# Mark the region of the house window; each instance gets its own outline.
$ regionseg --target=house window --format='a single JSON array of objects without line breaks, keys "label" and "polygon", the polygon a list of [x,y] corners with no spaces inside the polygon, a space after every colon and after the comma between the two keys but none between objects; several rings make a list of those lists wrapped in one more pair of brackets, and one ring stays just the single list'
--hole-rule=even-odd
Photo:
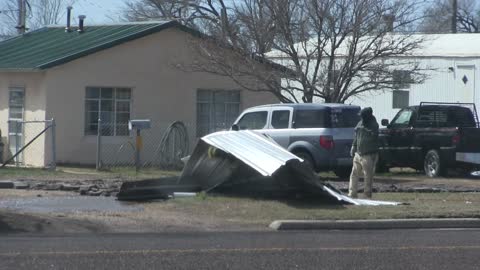
[{"label": "house window", "polygon": [[410,71],[404,70],[394,70],[393,73],[393,88],[397,90],[400,89],[409,89],[411,84],[412,83],[413,83],[412,77],[412,73]]},{"label": "house window", "polygon": [[409,104],[409,91],[395,90],[392,93],[392,108],[397,109],[401,109],[407,107]]},{"label": "house window", "polygon": [[86,89],[85,118],[85,135],[97,135],[98,131],[98,119],[102,119],[101,126],[101,136],[128,136],[129,132],[128,127],[128,122],[130,119],[131,95],[131,88],[87,87]]},{"label": "house window", "polygon": [[210,90],[202,90],[197,90],[197,131],[196,129],[197,138],[213,132],[230,128],[231,125],[239,114],[240,110],[240,91]]}]

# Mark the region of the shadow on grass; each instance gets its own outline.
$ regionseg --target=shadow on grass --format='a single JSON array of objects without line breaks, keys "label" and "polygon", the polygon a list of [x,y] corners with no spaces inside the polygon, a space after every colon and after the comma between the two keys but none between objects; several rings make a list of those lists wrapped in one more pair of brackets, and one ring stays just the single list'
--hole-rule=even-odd
[{"label": "shadow on grass", "polygon": [[209,193],[214,196],[217,195],[225,196],[235,198],[260,200],[267,201],[273,201],[286,204],[287,205],[294,208],[306,210],[311,209],[345,209],[345,204],[339,201],[327,193],[319,190],[314,192],[310,191],[295,189],[265,187],[263,189],[256,186],[257,187],[243,188],[237,188],[219,187]]}]

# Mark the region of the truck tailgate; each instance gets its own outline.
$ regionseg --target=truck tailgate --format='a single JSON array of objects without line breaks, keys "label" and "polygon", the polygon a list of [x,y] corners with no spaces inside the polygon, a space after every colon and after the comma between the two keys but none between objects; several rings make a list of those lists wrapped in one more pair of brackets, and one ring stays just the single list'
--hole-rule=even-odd
[{"label": "truck tailgate", "polygon": [[471,127],[473,128],[459,128],[459,132],[460,138],[459,144],[457,146],[457,152],[469,152],[480,153],[480,128],[475,128]]},{"label": "truck tailgate", "polygon": [[460,139],[459,143],[456,148],[456,152],[455,157],[456,161],[463,162],[467,163],[480,164],[480,128],[460,128],[458,134],[460,135],[459,139]]}]

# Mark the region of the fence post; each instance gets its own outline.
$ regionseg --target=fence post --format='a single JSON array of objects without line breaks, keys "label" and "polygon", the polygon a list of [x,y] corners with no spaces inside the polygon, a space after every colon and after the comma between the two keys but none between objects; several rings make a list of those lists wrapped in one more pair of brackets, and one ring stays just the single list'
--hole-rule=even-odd
[{"label": "fence post", "polygon": [[135,156],[135,165],[136,171],[137,173],[140,169],[140,162],[141,164],[140,156],[140,152],[143,145],[142,138],[141,139],[140,129],[136,129],[136,139]]},{"label": "fence post", "polygon": [[[19,152],[19,138],[20,140],[19,131],[18,133],[20,126],[21,128],[20,121],[15,120],[15,149],[16,153],[15,154]],[[15,163],[16,167],[19,167],[19,157],[18,155],[15,159]],[[25,131],[23,129],[23,135]]]},{"label": "fence post", "polygon": [[51,129],[52,147],[52,162],[51,169],[55,170],[56,168],[56,123],[54,118],[52,118],[51,121]]},{"label": "fence post", "polygon": [[102,125],[102,121],[99,117],[98,121],[97,134],[97,138],[96,157],[96,170],[100,170],[102,166],[101,155],[101,136],[102,138],[101,131]]}]

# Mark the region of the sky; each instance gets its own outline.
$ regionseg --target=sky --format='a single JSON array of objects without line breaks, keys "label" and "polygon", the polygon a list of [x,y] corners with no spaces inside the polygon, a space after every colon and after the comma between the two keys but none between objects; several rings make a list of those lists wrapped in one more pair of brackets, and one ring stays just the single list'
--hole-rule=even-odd
[{"label": "sky", "polygon": [[78,15],[86,15],[87,17],[85,22],[91,24],[97,24],[110,23],[117,22],[121,11],[125,5],[123,0],[76,0],[73,6],[73,10],[72,11],[74,16],[78,18]]},{"label": "sky", "polygon": [[[109,24],[119,22],[122,10],[125,8],[125,0],[70,0],[74,2],[72,13],[72,23],[73,25],[77,24],[79,14],[80,15],[86,15],[86,25],[103,24]],[[16,33],[16,30],[12,30],[16,23],[11,21],[10,17],[5,15],[6,7],[7,2],[3,2],[6,0],[0,0],[0,40],[6,35],[11,35],[12,33]],[[61,18],[58,24],[66,24],[66,9],[61,11]],[[131,2],[136,0],[127,0]],[[16,2],[12,0],[10,1]],[[68,0],[61,0],[64,1]]]}]

